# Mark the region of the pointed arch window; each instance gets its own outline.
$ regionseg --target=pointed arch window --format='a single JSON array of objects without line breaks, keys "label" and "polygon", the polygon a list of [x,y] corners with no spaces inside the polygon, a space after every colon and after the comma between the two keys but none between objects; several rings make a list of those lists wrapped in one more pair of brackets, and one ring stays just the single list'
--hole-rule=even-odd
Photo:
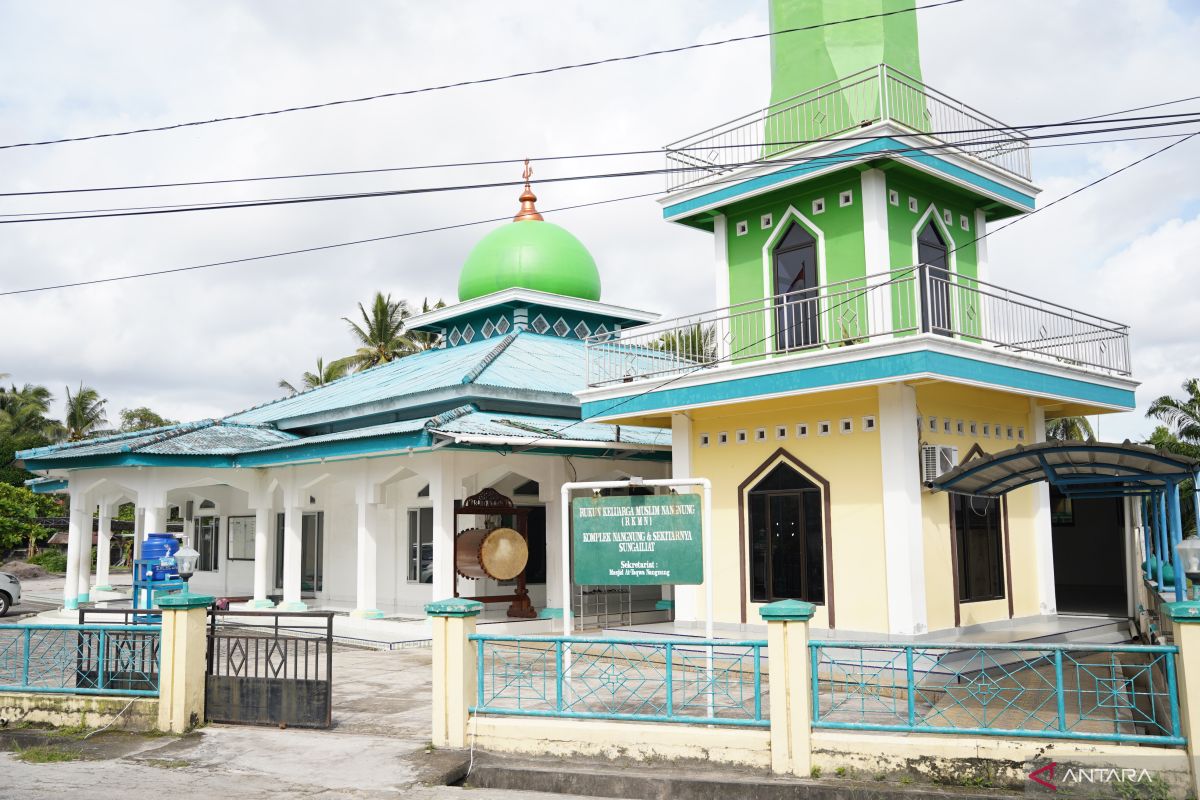
[{"label": "pointed arch window", "polygon": [[931,218],[917,236],[918,263],[926,266],[927,279],[925,289],[922,295],[922,316],[923,330],[944,335],[951,334],[951,279],[949,254],[950,250],[946,241]]},{"label": "pointed arch window", "polygon": [[748,492],[751,598],[752,602],[770,602],[782,599],[796,599],[816,603],[825,602],[823,507],[822,493],[819,487],[787,463],[780,463]]},{"label": "pointed arch window", "polygon": [[778,350],[789,350],[819,345],[819,331],[817,243],[813,235],[797,222],[792,222],[773,251],[773,267],[775,304],[776,346]]}]

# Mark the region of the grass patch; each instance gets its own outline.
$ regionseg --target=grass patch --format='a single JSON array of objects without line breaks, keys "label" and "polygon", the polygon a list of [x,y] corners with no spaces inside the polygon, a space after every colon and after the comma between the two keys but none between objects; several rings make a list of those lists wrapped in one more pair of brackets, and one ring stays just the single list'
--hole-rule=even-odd
[{"label": "grass patch", "polygon": [[55,763],[79,760],[83,757],[78,751],[66,750],[52,746],[40,745],[16,750],[14,754],[16,758],[27,763]]},{"label": "grass patch", "polygon": [[178,769],[185,768],[191,765],[191,762],[181,759],[146,759],[141,762],[150,766],[166,769]]}]

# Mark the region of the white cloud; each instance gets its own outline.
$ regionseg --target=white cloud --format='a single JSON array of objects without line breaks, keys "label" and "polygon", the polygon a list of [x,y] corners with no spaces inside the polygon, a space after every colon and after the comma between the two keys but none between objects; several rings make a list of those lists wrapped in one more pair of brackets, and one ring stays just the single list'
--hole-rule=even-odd
[{"label": "white cloud", "polygon": [[[0,101],[0,143],[166,123],[473,78],[766,30],[766,3],[697,2],[342,4],[280,1],[263,3],[11,4],[0,37]],[[0,189],[13,190],[375,167],[573,153],[650,149],[764,105],[769,95],[767,42],[754,42],[462,89],[144,136],[0,152]],[[341,318],[378,288],[409,299],[454,298],[458,268],[487,225],[283,259],[0,300],[0,371],[54,388],[84,380],[110,398],[112,409],[145,404],[178,418],[218,415],[276,395],[275,382],[352,348]],[[920,13],[924,71],[930,84],[1013,123],[1075,118],[1195,93],[1191,77],[1200,72],[1197,20],[1164,0],[1114,0],[1096,14],[1094,2],[972,2]],[[1185,248],[1196,248],[1195,141],[991,238],[995,281],[1133,324],[1141,403],[1200,370],[1188,346],[1196,327],[1174,311],[1187,301]],[[492,190],[151,218],[0,226],[0,288],[15,288],[214,261],[504,215],[514,210],[516,190]],[[650,198],[556,215],[597,255],[609,301],[679,314],[711,305],[711,238],[664,222]],[[166,191],[6,199],[0,213],[253,197],[515,179],[517,167],[505,166]],[[1035,150],[1035,170],[1050,199],[1160,145],[1146,143]],[[653,178],[539,185],[540,206],[549,208],[658,189],[663,181]],[[536,178],[661,164],[648,158],[537,163]],[[1124,424],[1131,435],[1150,427],[1134,419]]]}]

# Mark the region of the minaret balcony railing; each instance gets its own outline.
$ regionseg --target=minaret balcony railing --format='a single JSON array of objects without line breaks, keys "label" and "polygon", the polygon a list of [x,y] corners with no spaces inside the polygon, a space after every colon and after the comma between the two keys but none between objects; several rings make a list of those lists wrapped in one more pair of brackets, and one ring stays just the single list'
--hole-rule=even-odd
[{"label": "minaret balcony railing", "polygon": [[898,156],[919,152],[964,154],[1028,181],[1031,177],[1028,139],[1021,132],[883,63],[808,91],[666,146],[667,191],[675,191],[714,180],[745,167],[791,161],[803,162],[800,152],[880,122],[890,122],[905,132],[922,137],[919,149],[895,148]]},{"label": "minaret balcony railing", "polygon": [[600,387],[646,379],[667,380],[782,357],[799,358],[924,334],[1026,357],[1034,361],[1113,376],[1130,376],[1129,329],[1126,325],[931,266],[917,265],[670,319],[586,338],[588,386]]}]

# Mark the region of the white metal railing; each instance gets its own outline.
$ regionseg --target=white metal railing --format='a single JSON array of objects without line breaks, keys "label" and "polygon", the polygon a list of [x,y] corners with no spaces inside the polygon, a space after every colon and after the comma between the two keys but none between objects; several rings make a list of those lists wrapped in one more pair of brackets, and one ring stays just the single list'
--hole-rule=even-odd
[{"label": "white metal railing", "polygon": [[926,333],[997,348],[1077,368],[1119,375],[1130,375],[1129,335],[1128,326],[933,267],[917,265],[648,324],[585,338],[588,384],[593,387],[650,378],[669,378],[782,355],[821,352],[877,340]]},{"label": "white metal railing", "polygon": [[1024,135],[992,117],[946,95],[884,63],[837,80],[666,146],[668,191],[674,191],[727,173],[749,164],[781,159],[816,143],[880,121],[890,121],[942,144],[948,150],[961,151],[1027,180],[1031,178],[1028,141]]}]

